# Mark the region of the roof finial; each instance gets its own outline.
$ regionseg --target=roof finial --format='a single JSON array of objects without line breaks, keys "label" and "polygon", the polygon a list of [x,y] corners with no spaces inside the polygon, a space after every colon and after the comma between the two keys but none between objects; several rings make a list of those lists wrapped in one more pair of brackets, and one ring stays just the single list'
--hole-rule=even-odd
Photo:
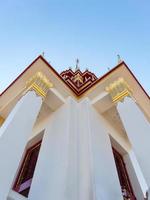
[{"label": "roof finial", "polygon": [[44,58],[45,56],[45,52],[43,50],[42,55]]},{"label": "roof finial", "polygon": [[76,72],[79,68],[79,59],[77,57],[76,62],[76,66],[75,70]]},{"label": "roof finial", "polygon": [[118,63],[119,65],[122,61],[120,55],[118,53],[117,57],[118,59]]}]

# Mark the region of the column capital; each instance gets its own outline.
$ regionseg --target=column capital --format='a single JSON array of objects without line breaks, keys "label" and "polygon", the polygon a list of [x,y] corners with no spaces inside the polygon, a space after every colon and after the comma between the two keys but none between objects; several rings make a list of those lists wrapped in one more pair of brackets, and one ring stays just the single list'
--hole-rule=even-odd
[{"label": "column capital", "polygon": [[125,98],[125,97],[129,96],[128,97],[132,95],[132,90],[126,81],[122,78],[117,78],[119,79],[115,81],[105,88],[105,90],[109,93],[111,97],[113,102],[115,103],[119,102],[123,102]]},{"label": "column capital", "polygon": [[41,98],[45,98],[47,93],[49,89],[53,87],[53,85],[42,72],[38,72],[26,82],[26,90],[28,91],[32,91],[32,90],[36,92],[37,95],[43,97]]},{"label": "column capital", "polygon": [[1,116],[0,117],[0,125],[1,127],[4,122],[6,120]]}]

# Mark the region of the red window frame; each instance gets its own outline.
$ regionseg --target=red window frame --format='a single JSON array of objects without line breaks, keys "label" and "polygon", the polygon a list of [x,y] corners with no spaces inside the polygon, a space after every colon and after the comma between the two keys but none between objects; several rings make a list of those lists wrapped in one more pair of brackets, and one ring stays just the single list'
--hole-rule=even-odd
[{"label": "red window frame", "polygon": [[126,167],[122,156],[116,149],[112,148],[113,150],[114,158],[116,166],[119,179],[120,184],[121,186],[123,197],[126,199],[136,200],[136,198],[133,191],[132,186],[130,182],[130,181]]},{"label": "red window frame", "polygon": [[[35,144],[31,147],[27,149],[22,163],[20,168],[16,179],[14,184],[13,189],[14,190],[19,193],[26,197],[28,197],[29,192],[32,181],[32,180],[34,173],[35,168],[39,153],[42,141],[41,140]],[[32,165],[34,166],[31,166]]]}]

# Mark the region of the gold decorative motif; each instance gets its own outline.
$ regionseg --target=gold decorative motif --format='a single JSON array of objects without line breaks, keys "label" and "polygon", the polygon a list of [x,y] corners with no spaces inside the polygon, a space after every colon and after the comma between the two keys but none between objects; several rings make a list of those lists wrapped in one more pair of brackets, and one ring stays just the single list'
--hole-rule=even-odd
[{"label": "gold decorative motif", "polygon": [[83,78],[79,73],[77,74],[76,74],[74,78],[74,82],[75,82],[79,81],[82,85],[83,83]]},{"label": "gold decorative motif", "polygon": [[123,78],[120,78],[116,81],[115,81],[107,87],[106,86],[106,90],[110,95],[114,103],[115,101],[115,103],[120,101],[122,102],[123,101],[125,97],[130,96],[132,95],[132,91],[128,84]]},{"label": "gold decorative motif", "polygon": [[1,127],[4,122],[6,120],[4,118],[0,116],[0,125]]},{"label": "gold decorative motif", "polygon": [[29,90],[33,90],[35,91],[37,95],[42,96],[40,97],[45,98],[47,93],[49,89],[53,87],[53,84],[48,80],[46,76],[41,73],[43,72],[37,72],[30,80],[29,78],[29,82],[28,80],[26,84],[26,88],[29,92]]}]

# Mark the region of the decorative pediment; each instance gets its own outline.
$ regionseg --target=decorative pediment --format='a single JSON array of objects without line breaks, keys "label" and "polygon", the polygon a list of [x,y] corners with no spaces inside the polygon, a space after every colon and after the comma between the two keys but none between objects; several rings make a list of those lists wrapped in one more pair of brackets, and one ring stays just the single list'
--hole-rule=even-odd
[{"label": "decorative pediment", "polygon": [[80,71],[80,69],[76,70],[75,72],[70,69],[65,71],[64,71],[60,74],[61,76],[67,84],[72,89],[73,89],[76,94],[79,95],[88,88],[98,79],[95,75],[96,74],[94,74],[87,70],[83,72]]}]

